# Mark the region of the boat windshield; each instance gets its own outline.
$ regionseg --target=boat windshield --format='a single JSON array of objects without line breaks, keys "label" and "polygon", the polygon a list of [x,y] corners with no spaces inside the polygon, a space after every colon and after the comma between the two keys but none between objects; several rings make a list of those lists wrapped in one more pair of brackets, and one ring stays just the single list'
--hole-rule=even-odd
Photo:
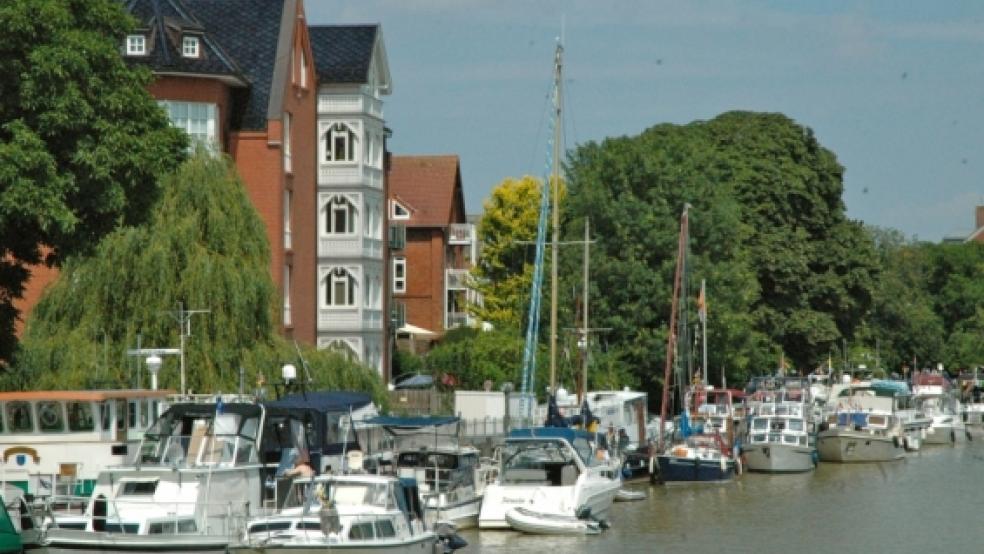
[{"label": "boat windshield", "polygon": [[513,484],[572,485],[580,472],[576,461],[577,455],[567,443],[557,440],[549,441],[511,441],[506,444],[503,456],[502,482]]},{"label": "boat windshield", "polygon": [[284,508],[309,507],[319,507],[325,500],[330,500],[334,505],[353,507],[374,506],[388,509],[392,509],[395,505],[387,483],[320,481],[314,481],[306,479],[299,479],[294,482],[284,504]]},{"label": "boat windshield", "polygon": [[169,410],[156,421],[146,432],[139,451],[139,462],[144,463],[184,466],[220,463],[254,463],[259,459],[255,444],[259,423],[259,413],[215,412]]}]

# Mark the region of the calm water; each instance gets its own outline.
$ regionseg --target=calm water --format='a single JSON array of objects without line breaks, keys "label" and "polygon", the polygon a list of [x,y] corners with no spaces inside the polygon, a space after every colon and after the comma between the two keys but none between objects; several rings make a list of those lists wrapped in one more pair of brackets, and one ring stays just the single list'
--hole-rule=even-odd
[{"label": "calm water", "polygon": [[770,552],[905,553],[984,552],[984,439],[951,447],[927,447],[899,462],[858,465],[823,464],[813,473],[794,475],[745,474],[732,483],[716,485],[636,486],[650,495],[645,501],[614,504],[611,528],[597,537],[530,536],[512,532],[481,532],[470,530],[462,533],[470,545],[466,552],[529,552],[562,554],[577,552],[675,552],[691,554],[709,552]]}]

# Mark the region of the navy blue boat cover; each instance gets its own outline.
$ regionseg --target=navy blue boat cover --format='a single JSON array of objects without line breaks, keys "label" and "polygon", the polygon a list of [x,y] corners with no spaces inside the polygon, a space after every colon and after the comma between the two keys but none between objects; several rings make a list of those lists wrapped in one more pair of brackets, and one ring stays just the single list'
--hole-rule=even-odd
[{"label": "navy blue boat cover", "polygon": [[454,416],[424,416],[410,417],[388,416],[377,416],[364,421],[364,423],[397,428],[416,428],[445,425],[459,422],[459,418]]},{"label": "navy blue boat cover", "polygon": [[369,394],[361,392],[335,391],[315,391],[317,392],[297,393],[288,395],[278,400],[264,403],[268,406],[286,409],[309,409],[324,412],[347,412],[358,409],[369,404],[372,400]]}]

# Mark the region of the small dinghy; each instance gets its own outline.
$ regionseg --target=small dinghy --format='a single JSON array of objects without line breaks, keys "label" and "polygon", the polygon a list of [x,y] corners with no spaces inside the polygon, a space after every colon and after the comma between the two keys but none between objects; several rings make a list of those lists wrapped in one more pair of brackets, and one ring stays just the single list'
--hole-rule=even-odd
[{"label": "small dinghy", "polygon": [[615,494],[614,501],[620,502],[624,502],[644,500],[647,496],[645,492],[621,488]]},{"label": "small dinghy", "polygon": [[531,534],[578,535],[592,535],[601,533],[601,525],[598,521],[557,514],[549,514],[532,511],[522,507],[517,507],[506,512],[505,517],[508,524],[515,530]]}]

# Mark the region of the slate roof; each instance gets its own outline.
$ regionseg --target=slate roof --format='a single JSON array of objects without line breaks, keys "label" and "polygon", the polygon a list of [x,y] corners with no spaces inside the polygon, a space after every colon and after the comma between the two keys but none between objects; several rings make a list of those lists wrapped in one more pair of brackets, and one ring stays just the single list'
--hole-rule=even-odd
[{"label": "slate roof", "polygon": [[410,219],[406,222],[408,227],[446,227],[449,223],[459,223],[452,220],[452,208],[455,202],[461,202],[459,159],[457,155],[413,156],[394,156],[391,159],[388,177],[390,196],[399,202],[411,212]]},{"label": "slate roof", "polygon": [[333,25],[331,26],[309,26],[309,35],[315,59],[316,71],[319,83],[326,84],[366,83],[374,47],[379,29],[379,25]]},{"label": "slate roof", "polygon": [[[249,86],[233,90],[230,123],[234,130],[264,130],[267,125],[267,114],[284,4],[284,0],[129,0],[126,8],[138,19],[140,27],[149,31],[148,57],[129,56],[125,59],[134,63],[148,65],[153,72],[216,75],[240,79]],[[181,38],[184,31],[201,34],[201,59],[181,57]]]}]

